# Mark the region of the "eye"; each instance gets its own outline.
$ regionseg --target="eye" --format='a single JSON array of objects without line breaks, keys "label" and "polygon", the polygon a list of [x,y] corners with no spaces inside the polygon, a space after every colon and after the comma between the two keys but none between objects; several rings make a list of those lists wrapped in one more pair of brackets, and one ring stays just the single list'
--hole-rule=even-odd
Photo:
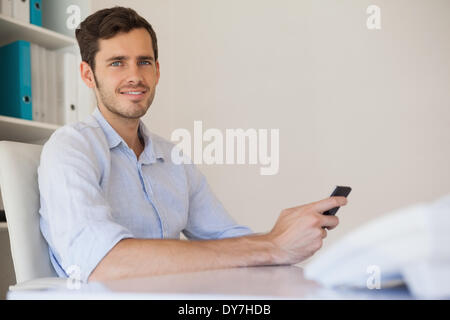
[{"label": "eye", "polygon": [[115,61],[111,63],[111,66],[117,67],[122,65],[122,62],[120,61]]},{"label": "eye", "polygon": [[145,60],[144,61],[140,61],[139,64],[146,65],[152,65],[151,61]]}]

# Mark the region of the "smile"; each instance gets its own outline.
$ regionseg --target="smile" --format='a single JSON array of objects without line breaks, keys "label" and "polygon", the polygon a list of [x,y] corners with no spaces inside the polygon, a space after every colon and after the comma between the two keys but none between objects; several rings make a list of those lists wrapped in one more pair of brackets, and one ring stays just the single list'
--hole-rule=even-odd
[{"label": "smile", "polygon": [[119,93],[124,96],[134,100],[136,99],[140,99],[144,98],[144,97],[147,92],[147,90],[132,90],[128,91],[123,91]]},{"label": "smile", "polygon": [[121,94],[125,94],[138,95],[143,94],[147,92],[146,90],[142,90],[140,91],[128,91],[120,92]]}]

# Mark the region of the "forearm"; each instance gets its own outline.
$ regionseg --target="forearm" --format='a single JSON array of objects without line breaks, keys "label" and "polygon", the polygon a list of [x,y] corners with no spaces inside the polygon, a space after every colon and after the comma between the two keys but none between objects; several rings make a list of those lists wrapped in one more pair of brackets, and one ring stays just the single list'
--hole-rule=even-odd
[{"label": "forearm", "polygon": [[142,277],[173,273],[191,272],[214,269],[266,265],[273,264],[274,258],[274,247],[265,235],[251,235],[242,237],[215,240],[193,241],[146,239],[126,239],[119,242],[105,257],[98,265],[89,278],[89,281],[96,281],[136,277]]}]

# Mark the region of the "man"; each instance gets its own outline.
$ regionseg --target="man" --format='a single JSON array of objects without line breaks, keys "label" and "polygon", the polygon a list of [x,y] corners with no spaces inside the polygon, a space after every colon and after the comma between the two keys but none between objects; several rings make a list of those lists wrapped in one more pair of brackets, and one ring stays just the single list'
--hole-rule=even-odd
[{"label": "man", "polygon": [[[321,215],[328,209],[346,204],[346,198],[332,197],[315,203],[284,210],[272,230],[266,234],[253,234],[249,228],[236,224],[213,194],[203,174],[192,164],[174,165],[170,157],[173,144],[149,132],[140,118],[145,115],[153,100],[160,75],[156,36],[150,24],[131,9],[116,7],[98,11],[82,22],[76,33],[83,61],[80,68],[82,79],[96,94],[98,109],[85,121],[63,127],[55,132],[44,147],[38,172],[41,201],[41,230],[49,245],[51,262],[60,276],[67,277],[72,270],[78,270],[81,281],[94,281],[221,268],[245,266],[295,264],[311,256],[320,248],[327,233],[326,228],[332,229],[338,225],[337,217]],[[184,233],[190,241],[179,241],[180,232]]]}]

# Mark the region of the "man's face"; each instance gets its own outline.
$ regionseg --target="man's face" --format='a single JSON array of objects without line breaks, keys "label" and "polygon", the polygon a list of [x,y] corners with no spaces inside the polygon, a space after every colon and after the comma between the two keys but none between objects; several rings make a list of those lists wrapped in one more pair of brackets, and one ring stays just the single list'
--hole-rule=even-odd
[{"label": "man's face", "polygon": [[104,40],[99,40],[99,50],[95,58],[95,71],[96,91],[99,104],[101,104],[112,113],[118,116],[129,119],[136,119],[142,117],[148,110],[154,98],[156,86],[159,80],[159,63],[155,60],[151,37],[146,29],[141,28],[132,30],[127,33],[120,33],[110,39]]}]

